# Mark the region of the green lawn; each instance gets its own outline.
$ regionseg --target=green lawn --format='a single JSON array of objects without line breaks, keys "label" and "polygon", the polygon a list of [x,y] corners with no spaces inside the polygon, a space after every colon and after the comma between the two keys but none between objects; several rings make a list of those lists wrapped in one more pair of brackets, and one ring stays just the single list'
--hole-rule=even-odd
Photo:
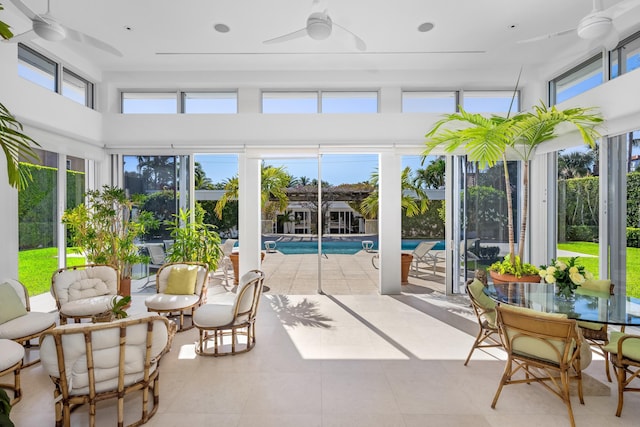
[{"label": "green lawn", "polygon": [[[626,283],[628,296],[636,297],[640,297],[640,248],[627,248],[626,255],[626,264],[627,278]],[[558,244],[559,249],[591,255],[598,256],[598,244],[589,242],[571,242],[567,243]],[[582,265],[584,265],[587,270],[593,273],[595,277],[599,278],[598,258],[581,257],[577,261]],[[561,258],[563,261],[569,258]]]},{"label": "green lawn", "polygon": [[[54,272],[58,269],[57,248],[45,248],[43,249],[24,250],[19,252],[19,280],[27,287],[30,296],[38,295],[49,291],[51,284],[51,278]],[[81,265],[85,263],[84,258],[78,256],[68,248],[68,254],[76,255],[67,258],[68,266]]]}]

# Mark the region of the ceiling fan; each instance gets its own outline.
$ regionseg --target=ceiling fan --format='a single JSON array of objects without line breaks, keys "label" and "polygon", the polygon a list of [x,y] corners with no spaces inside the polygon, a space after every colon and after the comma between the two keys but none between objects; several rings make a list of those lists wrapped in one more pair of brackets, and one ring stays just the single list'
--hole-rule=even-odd
[{"label": "ceiling fan", "polygon": [[619,40],[619,35],[614,25],[613,21],[627,12],[636,7],[640,6],[640,0],[624,0],[606,9],[603,9],[602,0],[593,0],[593,10],[579,21],[577,27],[524,40],[519,41],[518,43],[525,43],[548,39],[553,37],[567,35],[575,32],[580,38],[589,41],[594,42],[610,50],[615,48]]},{"label": "ceiling fan", "polygon": [[124,56],[121,52],[112,46],[102,41],[81,32],[60,24],[50,13],[50,0],[47,1],[47,12],[41,15],[34,12],[20,0],[10,0],[22,13],[32,21],[32,29],[21,34],[15,36],[7,41],[13,42],[17,42],[25,40],[31,40],[37,36],[45,40],[56,42],[64,40],[70,40],[96,48],[119,57]]},{"label": "ceiling fan", "polygon": [[[322,12],[312,12],[309,16],[305,27],[296,31],[264,41],[263,44],[272,44],[284,42],[307,36],[315,40],[323,40],[328,38],[332,34],[332,30],[334,26],[347,33],[353,40],[357,49],[361,51],[366,50],[366,43],[354,33],[346,28],[335,22],[331,19],[326,10]],[[313,5],[319,3],[319,0],[314,0]]]}]

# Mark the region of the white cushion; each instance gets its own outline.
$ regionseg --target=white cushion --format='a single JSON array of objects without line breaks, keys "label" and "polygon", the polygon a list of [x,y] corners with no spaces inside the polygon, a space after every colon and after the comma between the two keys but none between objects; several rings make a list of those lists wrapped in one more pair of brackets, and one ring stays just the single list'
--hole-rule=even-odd
[{"label": "white cushion", "polygon": [[14,365],[23,359],[25,352],[23,346],[11,340],[7,339],[0,339],[0,371],[7,369]]},{"label": "white cushion", "polygon": [[193,318],[193,323],[198,327],[218,327],[230,324],[233,320],[233,315],[236,298],[236,294],[229,292],[216,295],[212,298],[210,298],[208,303],[198,308],[195,312]]},{"label": "white cushion", "polygon": [[105,295],[68,302],[62,305],[61,304],[60,312],[68,316],[86,316],[101,313],[111,309],[111,302],[114,296],[115,295]]},{"label": "white cushion", "polygon": [[32,335],[41,332],[55,324],[57,316],[57,313],[34,312],[29,312],[25,315],[17,318],[0,325],[0,338],[13,339],[17,339]]},{"label": "white cushion", "polygon": [[[63,305],[75,299],[96,296],[105,294],[103,286],[106,287],[106,293],[113,295],[117,294],[118,280],[118,274],[116,270],[109,266],[91,266],[84,269],[72,270],[65,270],[53,276],[53,284],[60,304]],[[88,292],[91,285],[98,290]],[[88,281],[86,279],[93,279]]]},{"label": "white cushion", "polygon": [[176,310],[192,306],[197,303],[199,299],[199,295],[182,295],[164,294],[160,293],[160,294],[151,295],[145,299],[145,306],[151,309],[160,310]]},{"label": "white cushion", "polygon": [[[134,316],[108,323],[112,328],[93,331],[91,340],[93,351],[95,380],[97,392],[112,390],[117,388],[120,366],[118,366],[120,333],[118,323],[125,322],[140,317],[153,317],[153,315],[145,314],[140,316]],[[86,344],[83,335],[80,331],[76,334],[67,334],[62,338],[65,361],[65,369],[71,395],[88,393],[88,379],[86,361]],[[144,360],[146,345],[147,323],[129,325],[126,330],[125,363],[124,367],[125,377],[125,385],[130,385],[143,378]],[[59,378],[59,373],[55,343],[51,335],[45,335],[42,340],[40,354],[43,367],[46,373],[55,378]],[[158,320],[154,322],[151,351],[152,358],[157,357],[167,345],[168,339],[168,331],[164,321]],[[67,329],[82,329],[88,326],[84,324],[68,324],[57,327]],[[151,368],[150,373],[156,369],[155,363]]]}]

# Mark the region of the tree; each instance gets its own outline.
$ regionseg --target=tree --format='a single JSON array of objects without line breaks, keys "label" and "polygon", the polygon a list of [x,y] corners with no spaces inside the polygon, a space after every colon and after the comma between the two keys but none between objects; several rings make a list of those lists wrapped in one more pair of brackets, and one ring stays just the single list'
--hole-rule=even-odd
[{"label": "tree", "polygon": [[592,175],[592,170],[595,160],[593,152],[589,151],[590,152],[574,152],[566,154],[560,154],[558,157],[558,172],[559,178],[568,179],[588,176]]},{"label": "tree", "polygon": [[[262,163],[261,168],[261,199],[262,207],[265,207],[270,198],[275,198],[278,202],[278,210],[283,211],[287,208],[289,201],[286,191],[291,180],[291,175],[287,173],[285,167],[266,166]],[[225,192],[216,205],[215,212],[218,218],[222,218],[222,213],[226,204],[230,201],[238,199],[239,186],[238,175],[227,180],[224,187]]]},{"label": "tree", "polygon": [[444,159],[439,158],[428,165],[426,168],[418,169],[415,172],[414,184],[419,187],[436,189],[444,187],[445,183],[445,172],[446,164]]},{"label": "tree", "polygon": [[[407,166],[403,170],[401,176],[401,189],[402,193],[401,204],[402,209],[409,218],[415,215],[425,213],[428,208],[428,198],[425,192],[420,187],[415,185],[415,180],[411,179],[411,168]],[[376,218],[378,214],[379,198],[378,184],[379,176],[377,171],[371,174],[370,184],[375,188],[370,195],[362,202],[362,210],[366,218]]]},{"label": "tree", "polygon": [[[528,216],[529,190],[529,165],[536,148],[542,143],[556,137],[556,128],[560,125],[572,125],[579,133],[585,143],[594,148],[599,133],[594,129],[604,120],[590,108],[574,108],[559,110],[554,106],[549,108],[540,102],[532,111],[504,117],[494,115],[488,117],[475,113],[469,113],[460,108],[460,112],[447,115],[433,126],[426,135],[426,149],[423,155],[427,155],[437,147],[443,147],[448,153],[463,147],[470,161],[478,162],[480,167],[492,166],[502,159],[508,208],[509,264],[514,274],[521,275],[523,271],[522,263]],[[520,228],[519,250],[517,256],[515,250],[515,240],[513,220],[512,191],[507,159],[507,151],[517,156],[523,163],[523,181],[522,188],[523,210]],[[465,127],[452,129],[444,127],[453,123],[466,125]]]},{"label": "tree", "polygon": [[212,189],[213,184],[210,178],[206,177],[206,173],[199,162],[195,162],[194,175],[194,189]]},{"label": "tree", "polygon": [[[31,179],[30,170],[27,168],[20,168],[19,161],[28,161],[34,163],[39,162],[39,157],[32,147],[32,144],[39,147],[39,144],[30,137],[23,133],[23,126],[10,112],[7,107],[0,103],[0,146],[4,152],[6,157],[8,181],[10,186],[20,189],[24,188]],[[6,23],[0,21],[0,37],[5,40],[13,37],[13,34]],[[2,4],[0,10],[3,10]]]}]

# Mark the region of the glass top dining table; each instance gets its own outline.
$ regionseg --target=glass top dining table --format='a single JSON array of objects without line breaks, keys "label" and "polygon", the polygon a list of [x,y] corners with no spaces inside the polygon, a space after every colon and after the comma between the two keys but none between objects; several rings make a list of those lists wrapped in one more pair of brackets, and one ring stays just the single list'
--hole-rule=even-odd
[{"label": "glass top dining table", "polygon": [[577,289],[574,297],[568,300],[556,294],[556,290],[554,284],[538,283],[507,283],[503,284],[489,284],[485,289],[485,293],[496,302],[530,308],[542,312],[567,314],[569,318],[584,321],[617,325],[640,326],[640,299],[619,295],[609,295],[588,290]]}]

